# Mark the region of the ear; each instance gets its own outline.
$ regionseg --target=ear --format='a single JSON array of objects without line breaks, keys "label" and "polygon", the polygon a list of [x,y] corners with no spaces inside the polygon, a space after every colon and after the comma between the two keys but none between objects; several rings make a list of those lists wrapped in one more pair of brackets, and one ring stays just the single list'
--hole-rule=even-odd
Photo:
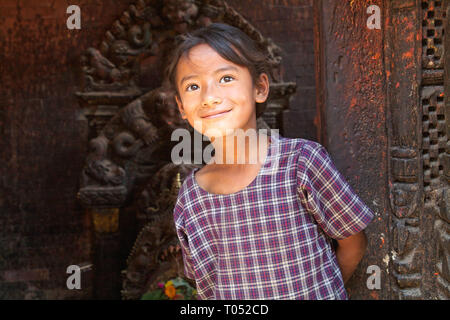
[{"label": "ear", "polygon": [[269,88],[270,86],[268,77],[266,73],[262,73],[258,78],[255,88],[255,102],[259,103],[263,103],[267,100],[269,93]]},{"label": "ear", "polygon": [[186,119],[186,118],[183,106],[181,101],[178,95],[179,94],[175,94],[175,99],[178,107],[181,114],[182,119]]}]

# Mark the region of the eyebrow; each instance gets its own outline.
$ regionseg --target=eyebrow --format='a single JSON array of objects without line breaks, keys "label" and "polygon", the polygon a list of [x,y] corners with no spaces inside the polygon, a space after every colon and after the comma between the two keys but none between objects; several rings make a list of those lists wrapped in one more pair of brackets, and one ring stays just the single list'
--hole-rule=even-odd
[{"label": "eyebrow", "polygon": [[[217,74],[226,71],[230,71],[230,70],[234,71],[238,71],[238,69],[236,67],[232,66],[228,66],[217,69],[214,73],[215,74]],[[180,81],[180,85],[182,85],[184,82],[193,78],[195,78],[199,75],[191,75],[183,77]]]}]

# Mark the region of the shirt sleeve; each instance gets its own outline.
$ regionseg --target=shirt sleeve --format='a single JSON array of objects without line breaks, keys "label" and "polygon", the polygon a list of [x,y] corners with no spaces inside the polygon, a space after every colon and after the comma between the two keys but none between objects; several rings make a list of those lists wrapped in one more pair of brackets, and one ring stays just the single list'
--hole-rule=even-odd
[{"label": "shirt sleeve", "polygon": [[303,146],[299,159],[297,176],[298,180],[298,192],[302,203],[312,215],[318,224],[329,237],[339,240],[344,239],[363,230],[370,223],[374,216],[374,214],[371,210],[358,196],[347,182],[343,176],[336,168],[331,158],[325,148],[317,142]]},{"label": "shirt sleeve", "polygon": [[194,275],[193,266],[193,261],[189,247],[189,244],[187,234],[186,235],[184,224],[183,207],[180,200],[180,197],[178,197],[174,209],[174,217],[176,233],[179,240],[183,259],[184,268],[184,272],[186,277],[191,279],[195,279]]}]

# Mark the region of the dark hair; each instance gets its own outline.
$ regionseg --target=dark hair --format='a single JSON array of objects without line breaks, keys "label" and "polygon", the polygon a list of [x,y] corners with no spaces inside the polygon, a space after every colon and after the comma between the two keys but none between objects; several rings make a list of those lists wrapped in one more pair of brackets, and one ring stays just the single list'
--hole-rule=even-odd
[{"label": "dark hair", "polygon": [[[211,47],[223,58],[236,64],[247,68],[251,75],[255,85],[260,74],[265,73],[269,76],[269,66],[267,56],[257,45],[251,38],[238,28],[222,23],[213,23],[208,26],[203,27],[192,32],[177,36],[175,40],[175,48],[172,53],[165,71],[166,80],[179,96],[175,79],[176,73],[176,68],[180,58],[188,54],[189,50],[200,44],[207,44]],[[261,111],[259,107],[255,109]]]}]

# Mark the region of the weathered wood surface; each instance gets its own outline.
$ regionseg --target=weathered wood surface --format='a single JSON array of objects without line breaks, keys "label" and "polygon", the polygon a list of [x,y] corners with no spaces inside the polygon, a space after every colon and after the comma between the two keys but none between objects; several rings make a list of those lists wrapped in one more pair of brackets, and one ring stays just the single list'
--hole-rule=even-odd
[{"label": "weathered wood surface", "polygon": [[[336,2],[325,0],[320,2],[322,15],[320,21],[320,76],[317,82],[321,83],[319,105],[323,137],[337,165],[369,206],[377,213],[377,217],[367,230],[370,245],[362,264],[348,286],[353,299],[446,299],[450,298],[449,273],[448,163],[449,152],[448,135],[449,118],[448,102],[444,103],[448,85],[448,54],[444,45],[444,31],[448,24],[449,1],[431,1],[401,0]],[[364,278],[364,267],[369,264],[378,265],[382,272],[382,290],[368,290]],[[380,30],[366,28],[366,22],[369,16],[365,11],[371,4],[381,7],[382,21]]]},{"label": "weathered wood surface", "polygon": [[[86,268],[82,275],[82,290],[66,290],[67,267],[73,264],[91,263],[92,226],[89,217],[76,200],[76,194],[79,187],[78,179],[88,151],[88,125],[74,94],[79,88],[81,73],[79,58],[88,47],[98,46],[105,33],[132,1],[101,1],[83,0],[76,3],[81,9],[81,30],[68,30],[66,24],[68,3],[59,1],[32,1],[2,0],[0,6],[0,78],[2,85],[0,92],[0,212],[0,298],[83,299],[92,297],[92,269]],[[250,2],[228,1],[265,34],[270,37],[283,48],[284,80],[297,82],[298,90],[291,103],[294,110],[284,116],[287,135],[315,139],[316,132],[313,124],[315,111],[314,71],[313,67],[312,0],[268,1],[256,1]],[[124,257],[129,252],[124,249]]]},{"label": "weathered wood surface", "polygon": [[[386,196],[387,152],[387,141],[385,125],[386,119],[385,87],[383,59],[383,31],[375,29],[371,30],[366,27],[367,16],[366,10],[369,5],[373,4],[383,7],[382,1],[338,1],[324,0],[316,3],[322,15],[320,19],[320,57],[323,62],[321,66],[321,76],[323,96],[320,108],[322,117],[321,122],[323,138],[322,142],[327,148],[340,171],[363,201],[373,210],[376,216],[366,231],[369,243],[366,255],[347,286],[351,299],[386,299],[390,297],[388,266],[385,259],[388,255],[388,212],[388,202]],[[366,272],[368,265],[377,265],[381,270],[381,290],[369,290],[365,284],[369,276]]]}]

